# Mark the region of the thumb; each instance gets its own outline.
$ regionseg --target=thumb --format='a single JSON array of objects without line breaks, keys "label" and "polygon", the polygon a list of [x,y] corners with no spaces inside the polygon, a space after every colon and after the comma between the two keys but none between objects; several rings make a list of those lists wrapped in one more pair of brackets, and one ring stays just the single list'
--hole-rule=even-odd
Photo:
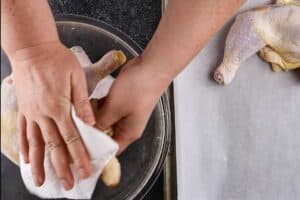
[{"label": "thumb", "polygon": [[127,149],[128,146],[137,140],[142,136],[143,131],[145,128],[147,121],[147,116],[145,115],[141,115],[139,116],[135,114],[132,114],[125,117],[124,117],[115,124],[114,129],[114,133],[113,138],[119,145],[119,149],[118,154],[122,153],[123,151]]},{"label": "thumb", "polygon": [[82,69],[79,70],[72,74],[71,79],[71,84],[72,102],[75,108],[76,113],[79,118],[80,118],[86,123],[90,125],[95,125],[95,119],[94,115],[88,96],[87,84],[85,75]]},{"label": "thumb", "polygon": [[103,131],[104,131],[112,127],[116,122],[122,118],[122,114],[121,113],[114,105],[109,97],[107,97],[98,110],[96,116],[96,127]]}]

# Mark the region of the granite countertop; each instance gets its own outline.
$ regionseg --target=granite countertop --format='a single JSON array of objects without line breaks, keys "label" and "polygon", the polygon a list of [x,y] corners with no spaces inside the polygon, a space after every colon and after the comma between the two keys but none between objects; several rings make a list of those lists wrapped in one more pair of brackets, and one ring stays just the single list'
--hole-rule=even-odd
[{"label": "granite countertop", "polygon": [[127,34],[143,48],[144,48],[151,38],[159,22],[161,15],[161,0],[93,0],[49,0],[49,3],[52,9],[54,15],[59,14],[73,14],[86,16],[101,20],[111,25]]}]

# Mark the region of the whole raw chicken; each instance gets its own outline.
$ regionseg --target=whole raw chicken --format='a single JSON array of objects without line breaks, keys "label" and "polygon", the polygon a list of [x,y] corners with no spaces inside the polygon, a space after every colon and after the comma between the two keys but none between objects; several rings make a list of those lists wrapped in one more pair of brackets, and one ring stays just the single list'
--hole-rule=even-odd
[{"label": "whole raw chicken", "polygon": [[[1,84],[1,152],[9,159],[13,162],[18,165],[19,163],[19,150],[17,142],[17,114],[18,110],[17,105],[17,100],[13,83],[13,77],[14,76],[10,75],[4,79]],[[96,63],[92,64],[89,58],[81,47],[77,46],[71,48],[71,51],[74,53],[83,69],[87,78],[87,82],[89,94],[94,90],[99,81],[108,75],[114,70],[126,62],[126,56],[122,51],[112,50],[107,53]],[[120,164],[117,158],[113,157],[106,165],[102,173],[101,178],[105,185],[110,186],[116,186],[120,182],[121,174],[121,169]],[[103,132],[111,136],[113,135],[112,129],[110,129]],[[96,102],[92,98],[91,102],[95,110]]]},{"label": "whole raw chicken", "polygon": [[238,15],[227,36],[224,55],[222,63],[217,67],[214,73],[214,79],[220,84],[229,84],[233,79],[238,69],[247,58],[259,51],[259,56],[267,62],[269,62],[273,71],[285,71],[295,69],[300,67],[300,0],[277,0],[277,4],[269,5],[263,7],[255,8]]}]

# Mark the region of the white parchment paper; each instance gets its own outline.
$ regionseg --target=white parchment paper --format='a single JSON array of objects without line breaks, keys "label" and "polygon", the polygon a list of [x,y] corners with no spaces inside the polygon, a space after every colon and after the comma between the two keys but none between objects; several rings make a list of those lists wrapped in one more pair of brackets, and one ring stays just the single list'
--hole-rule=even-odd
[{"label": "white parchment paper", "polygon": [[[178,200],[300,200],[300,71],[275,73],[271,71],[269,65],[255,55],[242,65],[236,77],[230,85],[224,87],[216,84],[211,77],[212,70],[221,62],[226,37],[231,21],[220,31],[177,78],[174,82],[177,161]],[[264,0],[250,0],[245,3],[241,10],[271,2]]]}]

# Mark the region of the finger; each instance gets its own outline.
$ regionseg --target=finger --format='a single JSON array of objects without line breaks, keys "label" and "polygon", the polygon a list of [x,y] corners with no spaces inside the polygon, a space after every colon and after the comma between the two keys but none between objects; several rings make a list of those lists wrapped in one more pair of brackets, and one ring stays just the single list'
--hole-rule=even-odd
[{"label": "finger", "polygon": [[78,116],[80,118],[86,123],[93,126],[95,123],[95,119],[93,111],[88,97],[88,93],[86,79],[83,70],[78,70],[77,72],[73,73],[71,78],[72,92],[72,102],[75,108],[76,113]]},{"label": "finger", "polygon": [[50,154],[51,161],[54,168],[57,176],[60,180],[65,189],[68,190],[72,188],[74,183],[72,174],[70,168],[69,164],[70,162],[67,149],[66,148],[62,139],[59,134],[57,128],[52,120],[48,118],[43,118],[38,122],[41,129],[44,141],[45,141],[46,147],[49,150]]},{"label": "finger", "polygon": [[67,148],[76,167],[79,173],[81,178],[85,178],[89,176],[91,173],[91,168],[90,159],[87,151],[77,131],[71,118],[66,118],[63,120],[56,121],[56,123],[58,127],[65,144],[66,144]]},{"label": "finger", "polygon": [[25,163],[29,163],[29,149],[28,142],[26,134],[26,120],[23,114],[19,113],[18,112],[17,120],[18,138],[20,150],[21,153]]},{"label": "finger", "polygon": [[91,99],[90,102],[94,113],[96,113],[96,112],[98,109],[98,103],[99,105],[98,100],[99,99]]},{"label": "finger", "polygon": [[43,161],[44,161],[44,144],[39,127],[38,126],[34,121],[27,120],[27,133],[29,148],[29,158],[31,165],[31,170],[35,184],[36,186],[40,186],[43,184],[45,177]]},{"label": "finger", "polygon": [[119,145],[119,149],[118,154],[122,153],[125,149],[126,150],[129,145],[140,138],[145,127],[144,125],[146,120],[148,119],[142,120],[144,118],[134,115],[130,115],[130,116],[123,118],[119,121],[113,126],[114,133],[113,138]]}]

